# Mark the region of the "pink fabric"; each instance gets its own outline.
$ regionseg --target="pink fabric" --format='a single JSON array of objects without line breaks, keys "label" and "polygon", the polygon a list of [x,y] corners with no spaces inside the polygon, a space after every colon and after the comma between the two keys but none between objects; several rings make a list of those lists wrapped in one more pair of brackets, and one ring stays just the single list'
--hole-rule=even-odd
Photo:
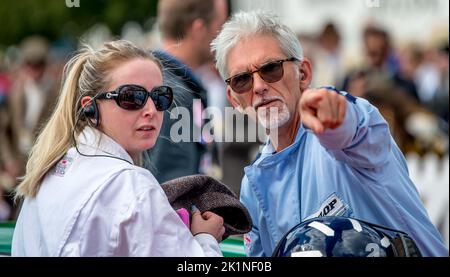
[{"label": "pink fabric", "polygon": [[181,209],[176,210],[177,214],[178,214],[185,225],[189,228],[190,228],[190,216],[188,211],[184,208],[179,208]]}]

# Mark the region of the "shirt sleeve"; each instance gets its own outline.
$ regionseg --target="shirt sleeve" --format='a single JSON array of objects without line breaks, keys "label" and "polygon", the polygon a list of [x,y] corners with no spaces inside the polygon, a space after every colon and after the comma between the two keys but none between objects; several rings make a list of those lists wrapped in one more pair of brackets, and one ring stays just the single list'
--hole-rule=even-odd
[{"label": "shirt sleeve", "polygon": [[209,254],[206,256],[217,257],[221,257],[223,256],[219,245],[216,240],[212,235],[204,233],[200,233],[202,234],[197,234],[194,238],[200,245],[204,252]]},{"label": "shirt sleeve", "polygon": [[[328,129],[317,137],[321,145],[333,156],[338,160],[349,164],[353,167],[370,168],[375,168],[381,166],[387,161],[391,146],[391,137],[388,124],[377,109],[366,100],[361,98],[353,98],[355,101],[348,101],[347,109],[344,121],[342,125],[335,129]],[[346,95],[345,91],[340,93]]]},{"label": "shirt sleeve", "polygon": [[222,256],[219,244],[213,236],[206,234],[194,237],[168,202],[167,198],[160,186],[150,173],[144,173],[133,170],[126,170],[108,183],[95,199],[89,215],[83,224],[83,230],[79,240],[80,241],[79,252],[80,256],[110,256],[153,257],[187,257]]},{"label": "shirt sleeve", "polygon": [[[217,241],[210,235],[206,235],[194,238],[191,233],[170,205],[166,197],[159,184],[152,183],[137,199],[136,205],[127,216],[120,219],[115,226],[118,240],[117,255],[122,253],[132,256],[177,256],[181,257],[200,256],[221,256],[220,248]],[[142,182],[143,180],[135,180]]]}]

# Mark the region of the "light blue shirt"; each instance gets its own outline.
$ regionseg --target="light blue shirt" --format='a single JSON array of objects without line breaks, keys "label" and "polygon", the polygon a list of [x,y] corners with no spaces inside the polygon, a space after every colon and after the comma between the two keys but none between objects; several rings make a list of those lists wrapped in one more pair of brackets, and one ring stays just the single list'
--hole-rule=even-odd
[{"label": "light blue shirt", "polygon": [[320,135],[316,135],[302,125],[299,129],[294,143],[277,154],[269,142],[263,149],[260,157],[251,165],[246,167],[241,189],[241,200],[248,209],[254,224],[251,232],[246,235],[244,240],[248,256],[270,256],[281,238],[293,227],[308,218],[327,215],[347,216],[403,231],[413,238],[424,256],[448,256],[448,252],[439,233],[430,221],[414,184],[410,179],[405,159],[390,134],[388,125],[377,109],[364,99],[352,97],[342,92],[349,99],[344,122],[340,127],[334,130],[329,129]]}]

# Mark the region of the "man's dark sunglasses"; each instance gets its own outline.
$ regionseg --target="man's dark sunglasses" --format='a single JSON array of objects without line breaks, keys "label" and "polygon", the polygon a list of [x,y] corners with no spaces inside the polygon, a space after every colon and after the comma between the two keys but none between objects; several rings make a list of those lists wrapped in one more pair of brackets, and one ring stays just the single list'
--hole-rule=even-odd
[{"label": "man's dark sunglasses", "polygon": [[157,110],[162,111],[167,110],[171,106],[173,99],[173,92],[170,86],[160,86],[154,87],[149,93],[144,87],[137,85],[133,85],[127,84],[119,87],[113,91],[100,93],[95,97],[98,99],[115,99],[118,106],[124,109],[129,110],[137,110],[143,108],[145,105],[149,96],[150,96],[154,103]]},{"label": "man's dark sunglasses", "polygon": [[283,63],[289,61],[298,61],[298,59],[294,57],[285,59],[269,62],[263,65],[257,69],[253,71],[240,73],[229,78],[224,81],[232,88],[235,93],[241,94],[246,92],[253,88],[253,75],[256,71],[261,78],[265,81],[269,83],[273,83],[278,81],[282,79],[284,72]]}]

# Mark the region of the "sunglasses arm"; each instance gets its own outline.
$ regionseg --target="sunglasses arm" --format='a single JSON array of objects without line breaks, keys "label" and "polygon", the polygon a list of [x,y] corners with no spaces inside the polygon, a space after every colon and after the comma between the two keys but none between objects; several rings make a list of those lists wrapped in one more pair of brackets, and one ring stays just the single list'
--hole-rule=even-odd
[{"label": "sunglasses arm", "polygon": [[100,99],[113,99],[119,96],[118,95],[117,93],[108,92],[106,93],[101,93],[95,98]]}]

